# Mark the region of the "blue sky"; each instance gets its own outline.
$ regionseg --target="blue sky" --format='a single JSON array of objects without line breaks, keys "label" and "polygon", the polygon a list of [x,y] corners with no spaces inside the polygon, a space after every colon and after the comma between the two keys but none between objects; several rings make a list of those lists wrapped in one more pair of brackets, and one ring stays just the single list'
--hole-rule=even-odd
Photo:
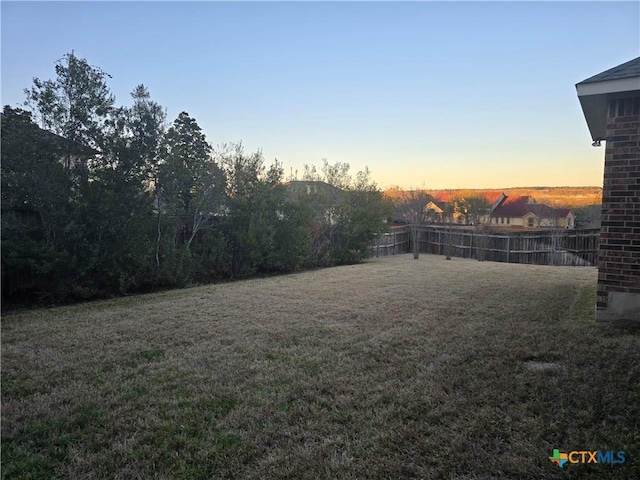
[{"label": "blue sky", "polygon": [[490,188],[529,186],[602,185],[604,147],[593,148],[575,91],[575,83],[640,55],[640,2],[125,2],[1,2],[2,26],[2,104],[18,105],[24,101],[23,89],[30,86],[33,78],[54,78],[54,62],[70,50],[112,75],[110,83],[118,104],[130,104],[130,93],[137,84],[145,83],[154,99],[166,107],[171,121],[183,110],[195,117],[212,144],[242,140],[248,150],[261,149],[269,163],[276,157],[287,169],[302,172],[303,164],[349,162],[354,172],[368,166],[381,187]]}]

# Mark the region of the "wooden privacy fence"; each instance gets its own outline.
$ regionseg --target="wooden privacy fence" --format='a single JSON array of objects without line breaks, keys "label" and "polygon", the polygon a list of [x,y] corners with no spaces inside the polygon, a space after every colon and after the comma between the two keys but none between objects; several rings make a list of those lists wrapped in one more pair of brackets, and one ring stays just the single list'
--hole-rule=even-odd
[{"label": "wooden privacy fence", "polygon": [[[433,254],[445,255],[449,252],[451,257],[473,258],[478,260],[545,265],[572,266],[597,266],[599,229],[513,232],[497,232],[455,227],[450,230],[446,227],[428,227],[422,227],[420,239],[420,251]],[[410,252],[410,227],[396,227],[393,233],[380,237],[380,245],[374,248],[374,253],[378,256]]]},{"label": "wooden privacy fence", "polygon": [[410,249],[410,229],[404,225],[400,227],[392,227],[391,232],[379,235],[373,248],[374,254],[376,257],[407,253]]},{"label": "wooden privacy fence", "polygon": [[446,255],[449,248],[451,256],[498,262],[546,265],[593,266],[597,264],[599,229],[585,230],[559,230],[532,232],[504,232],[506,233],[455,229],[426,227],[422,232],[420,250],[425,252]]}]

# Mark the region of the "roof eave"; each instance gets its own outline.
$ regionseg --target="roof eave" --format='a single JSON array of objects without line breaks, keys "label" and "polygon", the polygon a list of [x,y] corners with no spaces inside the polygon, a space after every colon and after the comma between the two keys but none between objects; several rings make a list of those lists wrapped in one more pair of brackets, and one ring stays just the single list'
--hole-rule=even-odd
[{"label": "roof eave", "polygon": [[629,93],[636,93],[640,92],[640,77],[631,77],[622,79],[608,80],[597,82],[581,82],[576,85],[577,94],[593,141],[606,140],[606,130],[607,106],[609,101],[616,98],[622,98],[629,95]]}]

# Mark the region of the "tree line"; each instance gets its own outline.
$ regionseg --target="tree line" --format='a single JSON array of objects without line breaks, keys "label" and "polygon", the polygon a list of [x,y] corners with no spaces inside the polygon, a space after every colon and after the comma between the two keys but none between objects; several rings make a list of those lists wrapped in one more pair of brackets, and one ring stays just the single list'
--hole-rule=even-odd
[{"label": "tree line", "polygon": [[293,175],[286,179],[281,162],[267,163],[261,151],[246,152],[241,142],[212,146],[194,118],[184,111],[170,124],[164,108],[153,100],[144,84],[132,90],[130,106],[117,106],[108,85],[109,74],[70,53],[56,63],[54,80],[35,79],[26,92],[25,108],[4,107],[2,115],[2,304],[52,304],[274,273],[357,262],[369,256],[375,236],[386,228],[392,208],[366,170],[351,176],[349,164],[324,162],[319,168],[306,165],[300,181]]}]

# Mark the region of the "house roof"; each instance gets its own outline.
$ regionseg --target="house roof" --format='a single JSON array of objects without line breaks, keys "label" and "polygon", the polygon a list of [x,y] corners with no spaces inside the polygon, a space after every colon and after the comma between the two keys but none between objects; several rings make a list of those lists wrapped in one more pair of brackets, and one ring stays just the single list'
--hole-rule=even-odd
[{"label": "house roof", "polygon": [[442,202],[434,199],[432,199],[427,203],[427,207],[432,204],[439,210],[441,211],[437,213],[442,213],[444,210],[446,206],[446,202]]},{"label": "house roof", "polygon": [[588,78],[576,84],[577,94],[593,141],[606,140],[607,105],[610,100],[632,96],[640,95],[640,57],[634,59],[624,63]]},{"label": "house roof", "polygon": [[542,204],[535,203],[532,197],[528,196],[514,196],[512,197],[506,197],[501,203],[491,214],[492,217],[503,217],[520,218],[525,216],[531,214],[541,218],[563,218],[569,215],[572,209],[564,208],[555,208]]},{"label": "house roof", "polygon": [[491,214],[491,216],[506,217],[522,217],[531,211],[528,208],[529,204],[533,202],[533,199],[529,196],[512,196],[504,198],[502,202],[495,208]]},{"label": "house roof", "polygon": [[443,203],[449,202],[454,198],[457,196],[452,192],[439,192],[433,196],[434,203],[435,202],[445,202]]},{"label": "house roof", "polygon": [[502,199],[505,195],[503,192],[499,191],[494,191],[496,192],[483,192],[481,195],[489,201],[491,205],[493,205],[497,202]]},{"label": "house roof", "polygon": [[[72,155],[94,156],[102,152],[76,141],[72,140],[50,131],[42,128],[33,122],[29,116],[29,119],[32,123],[33,127],[36,128],[42,141],[55,145],[61,148],[70,148]],[[4,126],[5,118],[5,114],[0,111],[0,120]]]},{"label": "house roof", "polygon": [[431,201],[435,205],[441,210],[444,211],[447,206],[447,203],[451,202],[453,198],[453,194],[450,192],[441,192],[431,196]]},{"label": "house roof", "polygon": [[[473,194],[469,195],[468,196],[477,197],[482,197],[486,199],[492,206],[503,197],[504,193],[501,191],[474,191]],[[447,203],[460,196],[461,196],[458,192],[438,192],[434,197],[434,203],[438,204]],[[462,196],[467,197],[466,195],[462,195]]]},{"label": "house roof", "polygon": [[578,85],[582,85],[590,83],[601,82],[611,80],[622,79],[627,78],[640,77],[640,57],[634,59],[614,67],[588,78],[577,84]]},{"label": "house roof", "polygon": [[528,208],[530,212],[541,218],[563,218],[568,216],[571,211],[570,209],[562,208],[553,208],[543,204],[529,204]]}]

